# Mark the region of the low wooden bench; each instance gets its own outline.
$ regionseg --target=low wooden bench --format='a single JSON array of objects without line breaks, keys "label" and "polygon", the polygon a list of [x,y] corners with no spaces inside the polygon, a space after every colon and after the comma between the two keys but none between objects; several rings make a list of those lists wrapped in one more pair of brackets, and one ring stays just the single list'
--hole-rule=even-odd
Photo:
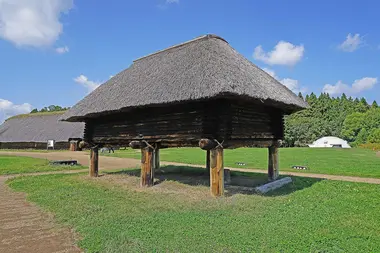
[{"label": "low wooden bench", "polygon": [[53,165],[69,165],[71,166],[78,165],[78,162],[75,160],[57,160],[55,161],[50,161],[50,164]]}]

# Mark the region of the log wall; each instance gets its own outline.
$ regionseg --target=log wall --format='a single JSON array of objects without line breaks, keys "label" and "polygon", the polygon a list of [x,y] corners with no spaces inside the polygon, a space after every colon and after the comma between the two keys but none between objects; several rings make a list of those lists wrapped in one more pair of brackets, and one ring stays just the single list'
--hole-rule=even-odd
[{"label": "log wall", "polygon": [[[4,143],[0,143],[0,149],[29,149],[46,150],[47,146],[47,143],[45,142],[2,142]],[[58,150],[69,150],[70,144],[69,142],[56,142],[55,145],[55,149]]]},{"label": "log wall", "polygon": [[177,146],[198,146],[198,142],[200,138],[207,138],[221,140],[252,140],[259,139],[264,140],[281,139],[283,136],[283,114],[277,109],[273,109],[259,104],[243,102],[238,100],[224,99],[217,99],[212,101],[202,102],[193,102],[185,104],[171,105],[161,107],[139,108],[87,121],[85,129],[85,139],[95,144],[106,145],[128,145],[130,141],[143,139],[152,142],[157,142],[166,143],[169,147],[171,142]]}]

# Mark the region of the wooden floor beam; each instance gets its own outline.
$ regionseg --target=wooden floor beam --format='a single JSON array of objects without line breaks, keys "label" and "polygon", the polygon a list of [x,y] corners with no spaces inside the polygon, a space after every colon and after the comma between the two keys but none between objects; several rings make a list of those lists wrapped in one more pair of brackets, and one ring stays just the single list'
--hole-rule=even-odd
[{"label": "wooden floor beam", "polygon": [[271,181],[273,181],[277,179],[279,175],[279,164],[278,147],[276,146],[272,146],[268,148],[268,179]]},{"label": "wooden floor beam", "polygon": [[215,196],[223,196],[224,194],[224,165],[223,148],[219,147],[218,147],[211,150],[211,154],[210,158],[211,158],[210,180],[210,190],[212,195]]},{"label": "wooden floor beam", "polygon": [[98,175],[98,162],[99,156],[98,147],[93,147],[95,148],[91,148],[90,153],[90,158],[89,175],[92,177],[97,177]]}]

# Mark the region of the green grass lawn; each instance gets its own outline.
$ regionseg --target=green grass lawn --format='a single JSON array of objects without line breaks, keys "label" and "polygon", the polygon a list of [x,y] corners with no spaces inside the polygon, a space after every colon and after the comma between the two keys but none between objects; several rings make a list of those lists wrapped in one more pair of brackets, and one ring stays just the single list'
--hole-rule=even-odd
[{"label": "green grass lawn", "polygon": [[[281,148],[279,153],[280,157],[280,171],[296,171],[300,172],[339,175],[366,177],[373,177],[380,178],[380,157],[373,151],[365,149],[354,149],[303,148]],[[225,166],[228,167],[261,169],[266,170],[267,166],[267,149],[261,148],[241,148],[232,150],[225,150]],[[162,161],[170,161],[191,164],[205,164],[205,152],[198,148],[173,148],[169,149],[164,149],[160,150],[160,157]],[[140,159],[140,150],[126,149],[128,150],[118,150],[110,156],[137,158],[135,159]],[[310,169],[305,171],[292,169],[294,165],[306,166]],[[242,162],[246,164],[245,166],[240,166],[235,163]],[[105,155],[109,155],[107,152]]]},{"label": "green grass lawn", "polygon": [[0,155],[0,175],[16,174],[25,173],[43,172],[50,171],[56,171],[69,170],[82,169],[85,167],[79,166],[55,166],[49,165],[49,161],[42,159],[26,157],[8,156],[4,156]]},{"label": "green grass lawn", "polygon": [[0,149],[0,152],[30,152],[43,153],[60,152],[66,152],[69,150],[64,150],[58,149],[60,150],[56,149],[57,150],[49,149],[50,150],[44,149]]},{"label": "green grass lawn", "polygon": [[[79,246],[87,252],[377,252],[380,248],[380,185],[322,180],[294,177],[294,183],[281,190],[273,192],[269,195],[252,195],[236,194],[222,198],[210,198],[208,186],[193,186],[176,181],[167,181],[150,188],[138,188],[138,177],[115,173],[93,179],[80,175],[65,175],[65,174],[15,178],[7,181],[11,188],[17,191],[26,192],[29,200],[39,205],[45,210],[53,213],[59,222],[74,228],[81,236]],[[253,154],[249,160],[256,161]]]}]

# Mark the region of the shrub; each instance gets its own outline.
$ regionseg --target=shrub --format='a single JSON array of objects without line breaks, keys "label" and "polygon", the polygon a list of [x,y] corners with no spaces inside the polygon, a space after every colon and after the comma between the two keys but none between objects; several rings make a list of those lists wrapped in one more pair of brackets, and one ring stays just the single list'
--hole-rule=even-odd
[{"label": "shrub", "polygon": [[368,143],[366,144],[362,144],[358,146],[361,148],[362,148],[374,150],[380,150],[380,143]]}]

